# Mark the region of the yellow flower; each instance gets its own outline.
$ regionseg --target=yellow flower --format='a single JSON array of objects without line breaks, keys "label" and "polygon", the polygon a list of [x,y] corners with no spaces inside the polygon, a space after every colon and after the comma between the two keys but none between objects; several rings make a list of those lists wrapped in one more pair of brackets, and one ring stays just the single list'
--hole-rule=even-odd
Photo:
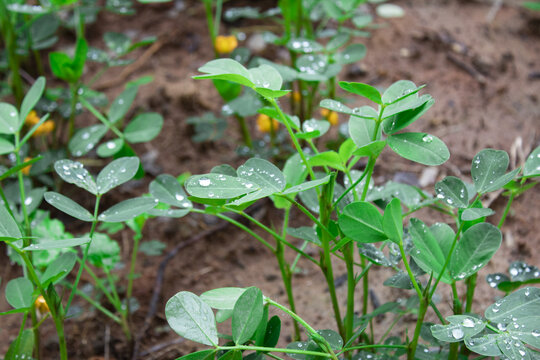
[{"label": "yellow flower", "polygon": [[45,135],[50,133],[54,130],[55,126],[55,124],[53,120],[48,120],[46,121],[38,127],[32,135],[33,137],[36,136],[40,136]]},{"label": "yellow flower", "polygon": [[220,35],[216,37],[215,42],[215,49],[218,54],[227,54],[231,52],[238,46],[238,42],[236,37],[234,35],[226,36]]},{"label": "yellow flower", "polygon": [[276,119],[272,119],[268,117],[269,116],[263,114],[259,114],[256,121],[257,121],[257,127],[259,131],[263,133],[267,133],[271,131],[272,126],[275,132],[279,127],[279,123]]},{"label": "yellow flower", "polygon": [[300,92],[296,91],[293,91],[291,97],[292,95],[292,98],[295,103],[299,103],[301,100],[301,96]]},{"label": "yellow flower", "polygon": [[30,125],[28,126],[33,126],[39,122],[40,120],[40,118],[37,114],[35,110],[31,110],[25,120],[25,124]]},{"label": "yellow flower", "polygon": [[337,125],[339,121],[339,117],[337,112],[331,111],[327,109],[323,108],[320,110],[320,114],[332,125]]},{"label": "yellow flower", "polygon": [[37,310],[43,315],[49,312],[50,311],[48,306],[43,296],[41,294],[35,301],[34,305]]},{"label": "yellow flower", "polygon": [[[28,176],[30,171],[31,165],[29,165],[20,170],[24,175]],[[26,162],[32,159],[31,157],[26,157],[24,160],[24,162]]]}]

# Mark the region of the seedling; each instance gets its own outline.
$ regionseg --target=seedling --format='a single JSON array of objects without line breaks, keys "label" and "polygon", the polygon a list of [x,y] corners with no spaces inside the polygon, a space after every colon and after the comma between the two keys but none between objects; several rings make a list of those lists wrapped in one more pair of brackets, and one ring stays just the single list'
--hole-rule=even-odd
[{"label": "seedling", "polygon": [[[489,149],[480,151],[473,159],[471,169],[473,183],[469,184],[458,178],[450,176],[435,184],[435,196],[410,186],[390,182],[382,187],[373,187],[371,180],[378,157],[387,147],[405,159],[431,166],[443,164],[451,156],[443,141],[431,134],[405,131],[407,127],[421,117],[435,102],[430,95],[419,95],[423,87],[408,81],[398,81],[382,92],[368,84],[345,82],[338,83],[344,91],[370,99],[377,107],[351,108],[333,99],[322,100],[321,106],[329,110],[350,115],[348,126],[350,138],[336,151],[319,152],[311,140],[329,129],[318,122],[300,124],[297,118],[285,115],[275,100],[284,94],[280,74],[263,66],[248,70],[230,59],[213,60],[199,70],[204,74],[195,78],[227,80],[251,88],[273,107],[259,111],[275,118],[286,127],[297,153],[290,158],[282,171],[267,160],[251,158],[237,169],[224,165],[214,168],[211,173],[192,176],[185,184],[191,200],[205,207],[192,207],[191,212],[212,214],[245,230],[276,255],[291,310],[263,297],[258,289],[217,289],[198,297],[182,291],[168,301],[166,312],[169,322],[178,335],[213,347],[185,357],[205,358],[218,352],[238,356],[245,350],[253,350],[263,354],[285,352],[294,358],[316,356],[336,359],[340,355],[348,357],[376,347],[391,358],[406,353],[409,359],[415,359],[419,353],[432,354],[431,349],[419,343],[426,313],[431,308],[443,324],[431,326],[431,332],[451,359],[457,359],[460,342],[464,340],[463,346],[482,355],[504,355],[510,358],[533,356],[534,350],[527,348],[522,342],[538,348],[532,323],[524,315],[535,310],[539,289],[523,288],[485,310],[486,321],[471,313],[477,272],[488,263],[501,244],[501,227],[509,207],[497,227],[485,221],[494,211],[482,206],[483,195],[504,188],[524,190],[530,178],[539,176],[537,149],[529,156],[523,167],[507,172],[508,156],[504,151]],[[373,337],[373,314],[368,313],[369,269],[374,265],[392,267],[398,271],[384,285],[413,290],[410,302],[418,304],[416,326],[408,337],[395,338],[390,342],[376,342]],[[304,258],[319,266],[326,279],[338,332],[324,330],[316,331],[296,315],[292,282],[292,273],[298,262],[287,263],[284,256],[285,246],[295,251],[298,258]],[[276,306],[292,317],[295,324],[294,340],[301,340],[300,325],[307,331],[308,341],[290,344],[286,349],[274,348],[275,342],[265,343],[268,323],[266,306]],[[284,209],[283,229],[277,232],[244,212],[248,206],[268,196],[277,208]],[[347,270],[347,296],[344,317],[336,291],[332,264],[336,259],[345,262]],[[426,206],[448,214],[456,228],[440,222],[428,227],[422,220],[408,216]],[[452,316],[444,318],[432,298],[441,283],[448,284],[453,293]],[[232,316],[232,346],[220,346],[212,307],[218,309],[217,318],[222,321]],[[313,227],[291,228],[289,216],[292,205],[296,207],[313,222]],[[228,212],[239,214],[273,238],[274,244],[228,216]],[[462,302],[456,283],[465,280],[467,287],[466,300]],[[316,259],[304,251],[308,243],[319,250],[320,258]],[[356,288],[362,282],[362,308],[358,309],[356,303]],[[306,241],[299,248],[286,238],[287,233]],[[299,143],[300,139],[307,140],[313,153],[307,154]],[[508,331],[509,322],[525,329],[523,333]],[[368,158],[364,170],[354,169],[362,158]],[[360,262],[355,261],[355,244],[360,254]],[[345,181],[340,185],[338,174],[343,174]],[[404,313],[411,312],[413,307],[406,306]],[[395,305],[385,304],[383,308],[392,309]]]}]

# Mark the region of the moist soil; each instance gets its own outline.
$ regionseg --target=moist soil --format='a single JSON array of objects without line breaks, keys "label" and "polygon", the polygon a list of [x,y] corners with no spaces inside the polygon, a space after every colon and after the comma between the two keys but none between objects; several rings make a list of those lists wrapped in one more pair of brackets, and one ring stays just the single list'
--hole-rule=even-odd
[{"label": "moist soil", "polygon": [[[423,91],[434,96],[435,104],[412,128],[436,135],[446,143],[451,153],[451,159],[440,167],[431,169],[399,158],[388,151],[383,153],[375,171],[375,182],[379,185],[392,180],[424,185],[425,190],[432,192],[434,183],[449,175],[470,178],[470,166],[473,155],[483,148],[504,149],[510,154],[512,167],[519,166],[530,151],[540,144],[539,105],[540,75],[540,15],[520,8],[517,1],[507,2],[495,12],[491,1],[451,1],[418,0],[395,2],[406,10],[403,19],[379,20],[370,37],[357,39],[368,47],[367,56],[362,62],[345,68],[339,76],[339,80],[365,82],[382,88],[401,78],[428,85]],[[120,93],[125,82],[147,74],[156,78],[150,85],[142,86],[137,99],[137,110],[156,111],[164,116],[164,129],[156,140],[135,149],[146,161],[148,173],[145,179],[123,187],[111,202],[146,192],[148,183],[157,174],[206,173],[215,165],[226,163],[236,166],[246,160],[235,152],[241,143],[236,123],[230,122],[224,138],[210,143],[193,143],[193,130],[185,120],[210,110],[218,115],[222,103],[210,81],[196,81],[191,78],[199,67],[213,58],[202,2],[178,0],[174,3],[139,7],[134,18],[102,13],[98,22],[88,29],[90,45],[103,46],[102,35],[108,31],[127,32],[135,37],[158,36],[158,45],[134,54],[135,64],[131,73],[109,70],[95,86],[112,98]],[[145,228],[143,241],[157,239],[168,245],[162,256],[140,255],[134,294],[141,306],[133,315],[133,328],[140,332],[139,359],[172,359],[200,348],[198,344],[180,339],[167,325],[164,314],[164,303],[178,291],[190,291],[198,294],[217,287],[260,287],[266,295],[286,305],[286,297],[276,262],[272,254],[248,235],[209,217],[191,215],[181,219],[153,219]],[[479,272],[475,311],[481,313],[502,293],[488,286],[484,278],[489,273],[506,272],[510,262],[518,260],[540,267],[540,188],[536,187],[516,199],[503,229],[503,243],[493,260]],[[77,305],[85,309],[84,314],[66,322],[68,347],[72,359],[129,359],[129,347],[119,327],[81,301]],[[298,273],[293,277],[298,313],[315,328],[335,328],[327,289],[323,276],[310,262],[300,260]],[[380,285],[392,272],[375,266],[369,274],[371,305],[407,298],[412,293]],[[2,318],[0,350],[3,354],[17,333],[20,319],[16,314]],[[249,38],[262,27],[274,24],[240,20],[222,25],[222,34],[241,30]],[[57,359],[56,335],[51,321],[44,323],[43,359]],[[264,202],[251,214],[263,222],[279,226],[281,214]],[[497,213],[489,220],[497,225],[507,200],[499,193],[485,200]],[[451,313],[451,289],[443,284],[439,290],[441,310],[445,316]],[[403,338],[406,330],[412,331],[415,319],[406,317],[390,334]],[[20,271],[3,258],[0,274],[4,280],[18,276]],[[126,231],[117,236],[127,264],[132,234]],[[256,54],[284,62],[284,55],[270,45]],[[393,320],[392,315],[376,318],[376,340]],[[160,284],[160,295],[147,327],[145,322],[152,294]],[[445,219],[439,215],[425,211],[416,215],[429,224]],[[291,321],[284,316],[282,346],[290,339]],[[295,226],[308,224],[301,213],[292,212],[291,223]],[[164,268],[162,281],[157,281],[158,268],[168,254],[171,259]],[[335,261],[335,278],[342,279],[346,269]],[[339,298],[345,299],[346,286],[338,285]],[[226,7],[246,5],[250,2],[230,1]],[[263,8],[272,7],[272,1],[256,3]],[[254,119],[250,119],[251,133],[256,134]],[[319,256],[315,248],[307,248],[310,255]],[[94,120],[83,116],[80,125]],[[70,230],[76,231],[78,224],[69,223]],[[3,310],[8,306],[1,297],[0,305]],[[295,254],[287,253],[287,259],[292,262]],[[169,252],[182,243],[178,253]],[[85,75],[91,79],[94,68]],[[120,276],[128,270],[119,270]]]}]

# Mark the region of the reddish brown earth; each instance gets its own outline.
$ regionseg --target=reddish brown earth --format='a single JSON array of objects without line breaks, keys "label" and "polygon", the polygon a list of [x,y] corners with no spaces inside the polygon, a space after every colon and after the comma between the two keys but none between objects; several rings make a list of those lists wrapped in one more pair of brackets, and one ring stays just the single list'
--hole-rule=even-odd
[{"label": "reddish brown earth", "polygon": [[[418,84],[428,84],[424,91],[435,97],[436,104],[413,128],[431,133],[442,139],[451,151],[451,159],[437,170],[436,181],[450,175],[470,178],[470,162],[475,153],[484,148],[504,149],[511,154],[512,166],[519,165],[531,150],[540,144],[539,105],[540,37],[539,16],[518,7],[517,1],[503,5],[491,22],[486,19],[491,7],[490,1],[397,1],[406,11],[406,17],[389,21],[377,20],[382,26],[367,39],[360,39],[369,49],[361,73],[346,69],[339,75],[341,80],[365,82],[382,88],[399,79],[409,79]],[[137,17],[119,19],[114,15],[102,15],[100,25],[93,25],[89,30],[91,44],[99,45],[104,31],[134,31],[138,36],[159,35],[163,42],[161,47],[124,81],[148,74],[155,76],[154,83],[143,87],[137,101],[139,107],[159,112],[165,117],[164,129],[156,140],[137,149],[139,154],[157,152],[156,164],[163,172],[172,174],[208,172],[214,165],[225,163],[237,165],[245,160],[234,154],[240,140],[235,124],[231,122],[226,138],[211,144],[194,144],[190,138],[192,131],[185,122],[187,118],[211,110],[218,111],[221,103],[210,82],[191,80],[197,68],[213,57],[207,32],[202,4],[196,1],[185,1],[186,8],[174,14],[169,5],[139,7]],[[286,304],[286,300],[275,258],[247,234],[228,227],[183,248],[167,265],[157,311],[140,343],[141,359],[172,359],[198,348],[196,344],[186,341],[178,344],[179,337],[168,328],[164,315],[164,303],[178,291],[185,290],[199,294],[210,289],[227,286],[259,286],[265,295]],[[480,273],[475,310],[480,313],[501,293],[488,287],[484,280],[487,273],[506,271],[511,261],[521,260],[540,267],[540,188],[536,187],[517,199],[503,229],[503,244],[493,260]],[[72,359],[100,359],[110,350],[111,358],[126,359],[126,344],[119,329],[100,314],[90,314],[67,323],[67,335]],[[300,261],[301,272],[294,277],[298,313],[316,328],[333,328],[329,297],[323,277],[309,262]],[[189,216],[180,220],[154,219],[145,229],[145,240],[158,239],[167,243],[168,250],[217,224],[213,219],[196,216]],[[157,268],[163,257],[140,256],[135,294],[142,306],[134,315],[135,329],[142,327],[156,279]],[[384,152],[375,170],[375,179],[378,184],[402,175],[418,179],[426,167],[398,159],[389,152]],[[370,272],[371,289],[381,303],[408,296],[407,292],[380,286],[390,273],[382,268]],[[11,316],[3,319],[0,346],[2,354],[16,334],[19,318]],[[264,205],[254,214],[265,223],[279,225],[281,214]],[[51,324],[47,324],[44,348],[45,359],[55,358],[55,335]],[[123,82],[110,86],[118,72],[109,71],[101,84],[112,98],[122,90]],[[439,292],[442,297],[440,308],[445,315],[450,313],[450,289],[443,284]],[[490,220],[496,224],[505,205],[505,197],[488,198],[497,214]],[[224,25],[223,33],[229,33],[239,27],[251,36],[253,21]],[[17,276],[18,271],[7,264],[0,266],[2,279]],[[394,330],[393,335],[403,336],[405,328],[413,328],[412,318],[405,318],[405,322]],[[428,224],[441,220],[440,216],[423,211],[420,215]],[[147,192],[147,181],[128,191],[135,193]],[[301,214],[293,213],[292,224],[305,224],[305,219]],[[379,335],[392,320],[391,315],[381,320]],[[345,269],[336,262],[335,276],[344,275]],[[290,322],[284,318],[286,326],[284,334],[290,333]],[[337,292],[344,298],[346,290],[342,285]],[[273,58],[274,49],[267,49],[264,54]],[[0,298],[0,309],[8,306]],[[433,191],[433,183],[425,189]]]}]

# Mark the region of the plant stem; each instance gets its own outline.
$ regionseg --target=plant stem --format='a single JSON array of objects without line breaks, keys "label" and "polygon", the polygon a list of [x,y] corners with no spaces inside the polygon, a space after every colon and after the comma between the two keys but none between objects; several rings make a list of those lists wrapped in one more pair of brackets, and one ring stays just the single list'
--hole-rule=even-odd
[{"label": "plant stem", "polygon": [[94,107],[87,101],[83,98],[81,98],[80,101],[82,105],[86,108],[99,120],[111,130],[120,138],[125,141],[125,137],[123,133],[117,128]]},{"label": "plant stem", "polygon": [[416,291],[419,298],[423,297],[422,296],[422,292],[411,269],[408,261],[406,255],[404,248],[403,241],[400,241],[399,246],[400,251],[405,267],[410,278],[414,288]]},{"label": "plant stem", "polygon": [[319,352],[311,351],[300,350],[280,348],[274,348],[254,346],[237,345],[235,346],[221,346],[217,347],[217,350],[249,350],[261,352],[275,352],[295,354],[309,355],[318,356],[329,358],[335,358],[331,354]]},{"label": "plant stem", "polygon": [[[330,295],[337,327],[341,337],[345,339],[347,336],[341,315],[335,287],[333,269],[331,255],[330,242],[334,240],[333,236],[328,236],[330,235],[322,231],[321,236],[321,241],[323,253],[320,263],[320,267],[325,277]],[[324,185],[323,190],[319,197],[320,222],[326,227],[329,222],[332,211],[332,202],[334,190],[335,178],[336,174],[332,173],[330,181]]]},{"label": "plant stem", "polygon": [[236,118],[240,127],[243,140],[244,144],[250,148],[251,149],[253,149],[253,146],[251,137],[250,132],[245,119],[244,117],[237,115],[235,115]]},{"label": "plant stem", "polygon": [[20,66],[19,62],[19,58],[16,52],[17,47],[15,30],[10,15],[10,11],[8,11],[5,0],[0,0],[0,30],[4,39],[8,63],[11,73],[11,86],[17,105],[21,104],[24,96],[23,91],[22,81],[19,70]]},{"label": "plant stem", "polygon": [[281,117],[282,121],[285,125],[290,137],[293,142],[295,149],[299,154],[312,180],[316,180],[313,170],[311,166],[307,160],[306,156],[301,147],[296,136],[292,130],[291,126],[288,120],[278,105],[275,99],[271,98],[266,98],[270,103],[276,110]]},{"label": "plant stem", "polygon": [[427,293],[420,297],[419,311],[414,334],[412,342],[408,345],[407,350],[407,360],[415,360],[415,355],[418,342],[420,335],[421,328],[427,311],[428,305]]},{"label": "plant stem", "polygon": [[[98,218],[99,205],[102,194],[97,194],[96,199],[93,217],[94,218],[89,235],[90,241],[86,246],[83,253],[82,263],[79,268],[73,287],[76,290],[78,287],[79,282],[82,275],[83,268],[84,268],[83,264],[85,264],[88,256],[89,249],[91,245],[96,226],[98,222]],[[69,297],[66,305],[64,309],[64,313],[67,314],[72,301],[76,292],[77,291],[72,291]]]},{"label": "plant stem", "polygon": [[69,123],[68,136],[67,142],[68,144],[70,140],[74,134],[75,128],[75,118],[77,109],[77,105],[79,98],[78,92],[79,86],[75,83],[70,83],[70,91],[71,95]]},{"label": "plant stem", "polygon": [[343,353],[354,350],[363,349],[369,349],[384,348],[405,349],[408,347],[405,345],[401,345],[381,344],[371,344],[369,345],[362,345],[346,348],[341,350],[337,355],[341,355]]},{"label": "plant stem", "polygon": [[213,49],[214,53],[214,57],[216,58],[220,55],[217,52],[215,45],[216,39],[216,32],[214,26],[213,14],[212,9],[212,0],[204,0],[205,11],[207,22],[209,32],[211,39]]},{"label": "plant stem", "polygon": [[355,294],[356,282],[354,270],[354,246],[352,242],[349,242],[345,247],[343,253],[344,254],[347,272],[347,308],[345,322],[345,327],[346,335],[345,342],[349,341],[353,335],[354,325],[354,314]]},{"label": "plant stem", "polygon": [[295,313],[288,309],[282,305],[268,298],[265,298],[266,302],[271,305],[278,308],[286,313],[303,326],[308,332],[313,340],[323,348],[327,353],[331,355],[330,357],[334,360],[339,360],[329,344],[326,339],[325,339],[314,329],[304,320]]}]

